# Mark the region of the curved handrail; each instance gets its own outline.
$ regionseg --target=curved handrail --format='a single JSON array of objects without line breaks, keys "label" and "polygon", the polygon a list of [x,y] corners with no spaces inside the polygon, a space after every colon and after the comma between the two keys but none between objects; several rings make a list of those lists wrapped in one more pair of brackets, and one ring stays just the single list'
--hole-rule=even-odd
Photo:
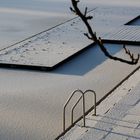
[{"label": "curved handrail", "polygon": [[74,110],[82,98],[82,95],[76,103],[71,110],[71,125],[73,125],[73,116],[74,112],[73,114]]},{"label": "curved handrail", "polygon": [[[90,92],[94,94],[94,114],[96,117],[96,92],[93,90],[87,90],[83,93],[85,94]],[[82,95],[73,107],[72,106],[71,113],[71,125],[73,125],[73,118],[74,110],[82,98]]]},{"label": "curved handrail", "polygon": [[71,95],[66,102],[63,108],[63,131],[65,131],[65,111],[67,106],[72,98],[75,94],[76,93],[81,93],[83,98],[83,122],[84,124],[83,125],[85,126],[85,101],[84,92],[82,92],[82,91],[78,89],[79,90],[75,90],[74,93],[73,91]]},{"label": "curved handrail", "polygon": [[93,98],[94,102],[94,114],[96,117],[96,92],[93,90],[87,90],[83,93],[85,94],[90,92],[94,94],[94,100]]}]

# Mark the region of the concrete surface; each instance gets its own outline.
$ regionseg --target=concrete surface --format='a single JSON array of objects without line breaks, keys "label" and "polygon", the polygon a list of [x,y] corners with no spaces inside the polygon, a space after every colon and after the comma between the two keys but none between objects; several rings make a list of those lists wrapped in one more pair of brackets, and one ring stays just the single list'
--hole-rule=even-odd
[{"label": "concrete surface", "polygon": [[82,122],[77,123],[75,127],[73,128],[61,138],[59,139],[62,140],[139,140],[140,138],[140,81],[139,83],[140,70],[139,70],[129,79],[111,95],[101,103],[98,107],[97,112],[97,116],[93,116],[91,112],[86,118],[86,128],[80,126],[82,126]]}]

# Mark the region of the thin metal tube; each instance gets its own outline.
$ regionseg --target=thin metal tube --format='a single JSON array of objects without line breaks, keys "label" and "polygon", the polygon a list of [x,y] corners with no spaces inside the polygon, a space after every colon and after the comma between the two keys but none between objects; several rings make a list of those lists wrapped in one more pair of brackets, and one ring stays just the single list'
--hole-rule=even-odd
[{"label": "thin metal tube", "polygon": [[83,98],[83,127],[85,127],[85,98],[84,93],[82,94]]},{"label": "thin metal tube", "polygon": [[94,94],[94,100],[93,98],[94,102],[94,114],[96,117],[96,92],[93,90],[87,90],[83,93],[85,94],[90,92]]},{"label": "thin metal tube", "polygon": [[[73,91],[71,95],[66,102],[63,108],[63,131],[65,131],[65,114],[66,108],[70,101],[76,92],[77,93],[81,93],[84,98],[84,94],[81,90],[77,89],[79,90],[75,90],[74,93]],[[84,119],[84,114],[83,117]],[[84,100],[84,99],[83,98],[83,100]],[[84,110],[83,109],[83,111],[84,111]]]},{"label": "thin metal tube", "polygon": [[74,110],[82,98],[83,98],[83,125],[85,128],[85,94],[89,93],[90,92],[94,94],[94,114],[96,117],[96,95],[95,91],[91,90],[87,90],[84,92],[82,92],[82,91],[78,89],[79,90],[75,90],[74,93],[73,91],[70,97],[68,99],[63,108],[63,131],[65,131],[65,114],[66,108],[72,98],[75,94],[76,93],[81,93],[82,94],[76,103],[72,108],[71,113],[71,125],[73,125],[73,116],[74,112],[73,114]]},{"label": "thin metal tube", "polygon": [[[89,92],[93,93],[94,95],[93,103],[94,105],[94,114],[96,117],[96,95],[95,91],[91,90],[87,90],[83,93],[85,94]],[[71,110],[71,125],[73,125],[74,121],[73,122],[74,118],[73,120],[74,116],[74,111],[76,107],[82,98],[82,95],[76,103]],[[84,106],[84,108],[85,108],[85,107]]]},{"label": "thin metal tube", "polygon": [[71,125],[73,125],[73,117],[74,119],[73,115],[75,113],[73,113],[75,108],[78,104],[82,98],[82,95],[73,107],[71,111]]}]

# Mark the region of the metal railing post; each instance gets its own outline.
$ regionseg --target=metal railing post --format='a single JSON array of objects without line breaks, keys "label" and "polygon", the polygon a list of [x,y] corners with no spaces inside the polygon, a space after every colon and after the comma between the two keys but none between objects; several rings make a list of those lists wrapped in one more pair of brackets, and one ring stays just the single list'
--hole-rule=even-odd
[{"label": "metal railing post", "polygon": [[74,112],[73,114],[75,108],[78,104],[82,98],[82,95],[73,107],[71,111],[71,125],[73,125],[73,116]]},{"label": "metal railing post", "polygon": [[83,93],[85,94],[89,92],[93,93],[94,95],[94,100],[93,98],[94,102],[94,114],[96,117],[96,92],[93,90],[87,90]]},{"label": "metal railing post", "polygon": [[85,127],[85,99],[84,92],[82,96],[83,96],[83,127]]},{"label": "metal railing post", "polygon": [[[73,120],[74,116],[74,111],[76,107],[82,98],[82,96],[81,96],[73,107],[72,106],[71,113],[71,124],[72,126],[74,122],[74,118]],[[96,95],[95,91],[91,90],[87,90],[83,93],[85,94],[89,92],[92,92],[94,94],[94,98],[93,101],[94,103],[93,102],[94,105],[94,114],[96,117]],[[85,96],[84,95],[84,97],[85,97]],[[84,106],[84,108],[85,108],[85,107]]]},{"label": "metal railing post", "polygon": [[74,95],[74,94],[78,92],[82,94],[83,96],[83,92],[80,90],[75,90],[68,99],[65,104],[63,108],[63,133],[65,130],[65,114],[66,108],[68,104]]}]

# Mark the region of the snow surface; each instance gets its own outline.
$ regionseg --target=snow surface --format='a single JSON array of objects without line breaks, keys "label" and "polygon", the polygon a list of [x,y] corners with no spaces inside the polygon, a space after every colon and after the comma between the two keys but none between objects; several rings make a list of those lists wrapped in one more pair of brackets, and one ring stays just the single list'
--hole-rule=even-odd
[{"label": "snow surface", "polygon": [[13,46],[0,52],[0,61],[3,63],[12,63],[17,64],[32,65],[41,66],[52,67],[56,65],[58,63],[82,49],[86,47],[90,42],[89,40],[85,38],[83,34],[85,29],[81,29],[81,26],[79,26],[79,19],[77,19],[64,24],[59,26],[55,28],[40,34],[23,42]]},{"label": "snow surface", "polygon": [[[83,35],[87,30],[79,18],[77,18],[73,20],[59,26],[50,30],[46,31],[26,40],[11,47],[5,49],[0,52],[0,63],[13,64],[24,65],[28,65],[46,67],[52,67],[56,65],[69,57],[74,54],[86,47],[92,42]],[[115,9],[111,7],[109,8],[97,8],[95,9],[91,12],[90,13],[94,18],[91,23],[92,27],[93,26],[93,24],[95,29],[96,27],[97,35],[102,37],[109,33],[112,30],[118,26],[123,25],[134,17],[138,16],[140,10],[136,10],[130,13],[127,10],[128,10],[126,7],[126,13],[121,7],[119,11],[119,12],[112,9]],[[114,15],[114,18],[117,14],[117,20],[113,18]],[[108,39],[112,38],[112,33],[110,38],[110,34]],[[140,31],[132,27],[136,30],[133,31]],[[133,38],[130,36],[129,34],[130,38]]]},{"label": "snow surface", "polygon": [[[0,138],[3,140],[11,139],[9,140],[53,140],[56,136],[62,132],[62,111],[63,105],[70,94],[74,90],[79,88],[84,90],[89,89],[94,89],[97,93],[97,98],[99,99],[103,97],[106,93],[135,68],[138,66],[131,66],[117,62],[112,61],[107,59],[98,48],[97,46],[90,49],[93,51],[88,50],[70,61],[64,64],[60,67],[51,72],[44,73],[31,71],[19,70],[0,69],[0,125]],[[97,29],[97,35],[108,32],[124,23],[125,23],[134,18],[140,11],[138,1],[134,2],[127,0],[129,6],[133,5],[130,11],[130,7],[124,5],[126,1],[123,1],[122,7],[118,7],[115,4],[113,8],[105,7],[102,10],[98,9],[99,13],[94,15],[95,17],[93,21],[95,21],[94,28]],[[28,27],[24,33],[24,36],[28,36],[27,34],[30,28],[34,30],[34,29],[41,30],[38,26],[42,28],[42,19],[44,22],[44,17],[40,19],[36,26],[32,24],[37,22],[36,18],[30,22],[29,17],[19,15],[18,17],[25,19],[27,18],[29,21],[24,23],[31,23],[29,29]],[[113,51],[116,55],[120,56],[124,55],[124,51],[121,49],[122,45],[112,45]],[[132,51],[136,54],[140,51],[138,46],[126,46]],[[21,24],[17,20],[15,15],[15,18],[11,17],[15,22],[11,22],[13,26],[16,21],[17,24],[23,26],[27,24]],[[11,32],[8,30],[8,34],[11,34],[11,36],[6,34],[7,40],[12,36],[14,37],[13,31]],[[102,22],[106,20],[106,16],[110,17],[108,22]],[[96,50],[98,55],[93,55],[91,52],[97,53],[92,50]],[[76,111],[79,117],[80,113],[80,109]],[[12,28],[7,28],[7,26],[3,29],[10,29],[14,29]],[[89,107],[90,101],[88,101],[87,107]],[[4,33],[0,40],[5,40],[3,39]],[[7,23],[9,27],[9,20],[5,23]],[[18,38],[24,38],[22,35]],[[16,34],[17,36],[22,32]],[[70,116],[67,114],[67,118]],[[101,24],[105,23],[104,26]],[[84,27],[82,25],[82,30]],[[116,51],[114,52],[114,47]],[[100,63],[97,61],[100,60]],[[12,0],[11,6],[13,2]],[[63,9],[62,7],[59,9]],[[16,23],[14,27],[17,25]],[[79,36],[82,34],[81,32]]]},{"label": "snow surface", "polygon": [[139,139],[140,133],[139,127],[140,111],[139,112],[140,102],[139,103],[140,96],[139,92],[140,86],[140,70],[139,70],[135,73],[119,87],[110,95],[98,106],[97,107],[97,116],[94,116],[94,111],[90,113],[90,114],[86,116],[86,127],[81,127],[82,123],[82,121],[77,123],[72,129],[59,139],[62,140],[91,140],[95,139],[97,140],[101,139],[110,140],[114,139],[116,140],[129,139],[133,138],[135,140]]},{"label": "snow surface", "polygon": [[[39,32],[47,29],[65,21],[72,18],[74,16],[69,9],[70,5],[71,5],[70,0],[18,0],[0,0],[0,20],[1,18],[0,27],[0,48],[3,48],[12,44],[13,44]],[[82,8],[88,5],[89,9],[93,9],[95,7],[100,7],[111,6],[128,8],[131,7],[137,7],[138,8],[140,4],[140,0],[119,0],[115,1],[109,0],[81,0],[81,4],[80,4]]]}]

